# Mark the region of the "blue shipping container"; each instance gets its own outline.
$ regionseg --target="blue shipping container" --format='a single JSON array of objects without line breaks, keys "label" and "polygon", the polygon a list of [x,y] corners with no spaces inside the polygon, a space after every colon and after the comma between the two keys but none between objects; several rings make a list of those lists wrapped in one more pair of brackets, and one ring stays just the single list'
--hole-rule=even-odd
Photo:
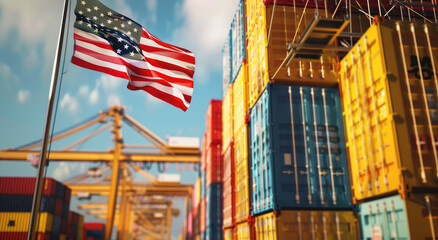
[{"label": "blue shipping container", "polygon": [[418,240],[425,240],[434,239],[438,233],[438,221],[435,220],[438,218],[438,194],[415,194],[415,197],[411,196],[411,199],[403,199],[398,195],[388,197],[359,204],[359,217],[361,229],[361,239],[367,240],[375,239],[390,240],[395,239]]},{"label": "blue shipping container", "polygon": [[214,227],[218,226],[222,229],[222,222],[223,218],[222,211],[223,213],[222,206],[222,184],[220,183],[215,183],[217,184],[212,184],[208,187],[207,191],[206,208],[206,227]]},{"label": "blue shipping container", "polygon": [[339,93],[338,89],[302,87],[268,84],[266,88],[250,112],[251,169],[252,173],[253,191],[252,213],[256,214],[275,209],[325,209],[329,208],[342,209],[352,209],[351,195],[342,119],[342,112],[340,106]]},{"label": "blue shipping container", "polygon": [[[0,212],[31,212],[32,207],[33,195],[0,195]],[[54,213],[55,199],[53,196],[49,196],[43,195],[42,198],[40,212],[47,212],[52,214]]]},{"label": "blue shipping container", "polygon": [[222,83],[223,97],[225,97],[229,87],[231,81],[232,65],[232,31],[230,30],[225,42],[225,44],[222,51]]},{"label": "blue shipping container", "polygon": [[231,56],[232,61],[231,72],[231,80],[233,83],[239,71],[246,56],[246,47],[245,24],[244,9],[245,5],[243,0],[240,0],[233,20],[231,26],[232,35],[231,52],[232,52]]},{"label": "blue shipping container", "polygon": [[206,236],[206,240],[223,240],[223,233],[222,226],[208,226],[210,227],[206,227],[206,232],[205,230]]}]

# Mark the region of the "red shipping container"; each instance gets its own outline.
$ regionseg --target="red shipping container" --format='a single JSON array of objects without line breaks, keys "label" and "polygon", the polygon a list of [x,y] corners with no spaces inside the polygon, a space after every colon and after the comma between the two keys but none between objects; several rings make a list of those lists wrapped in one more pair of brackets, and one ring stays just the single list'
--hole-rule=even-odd
[{"label": "red shipping container", "polygon": [[210,102],[206,115],[206,144],[209,145],[213,143],[221,143],[222,141],[222,100],[217,100],[211,99]]},{"label": "red shipping container", "polygon": [[67,232],[68,220],[66,219],[62,219],[61,222],[61,227],[60,234],[66,234]]},{"label": "red shipping container", "polygon": [[68,221],[68,225],[78,225],[79,219],[79,214],[75,212],[71,211],[69,211]]},{"label": "red shipping container", "polygon": [[62,216],[63,209],[63,205],[64,205],[63,201],[59,199],[55,199],[55,203],[54,216]]},{"label": "red shipping container", "polygon": [[70,188],[66,186],[65,191],[64,201],[65,203],[69,203],[71,199],[71,190]]},{"label": "red shipping container", "polygon": [[222,183],[223,171],[222,173],[223,167],[223,159],[221,153],[221,144],[210,144],[206,151],[207,156],[206,157],[206,183],[207,189],[211,184],[218,183]]},{"label": "red shipping container", "polygon": [[[0,240],[26,240],[27,238],[28,232],[0,232]],[[48,233],[38,232],[36,235],[36,239],[39,240],[50,240],[50,233]]]},{"label": "red shipping container", "polygon": [[[15,195],[19,194],[32,195],[34,192],[36,182],[36,178],[28,177],[0,177],[0,194],[6,194]],[[58,182],[51,178],[46,178],[43,187],[43,195],[54,196],[56,195],[56,189]]]},{"label": "red shipping container", "polygon": [[[315,8],[316,7],[315,2],[315,0],[276,0],[276,5],[277,4],[282,5],[289,5],[293,6],[295,4],[296,7],[305,7],[307,1],[307,7]],[[325,9],[325,1],[327,4],[327,9],[329,9],[329,10],[333,8],[332,4],[333,0],[317,0],[318,9],[319,8]],[[274,2],[275,0],[264,0],[264,4],[274,4]]]},{"label": "red shipping container", "polygon": [[223,158],[224,166],[223,189],[223,224],[224,228],[233,227],[235,223],[235,176],[234,146],[233,141],[228,147],[224,154]]}]

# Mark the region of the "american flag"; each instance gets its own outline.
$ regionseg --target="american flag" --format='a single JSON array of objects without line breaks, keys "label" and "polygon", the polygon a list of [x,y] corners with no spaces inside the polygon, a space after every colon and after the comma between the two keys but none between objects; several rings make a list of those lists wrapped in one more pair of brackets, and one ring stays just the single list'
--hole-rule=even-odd
[{"label": "american flag", "polygon": [[195,69],[195,59],[193,53],[185,49],[160,41],[139,24],[129,18],[118,13],[105,6],[97,0],[78,0],[75,10],[76,20],[74,26],[74,36],[75,42],[72,63],[85,68],[109,74],[113,76],[129,80],[128,89],[133,90],[143,90],[156,97],[185,111],[187,110],[191,101],[193,89],[193,77]]}]

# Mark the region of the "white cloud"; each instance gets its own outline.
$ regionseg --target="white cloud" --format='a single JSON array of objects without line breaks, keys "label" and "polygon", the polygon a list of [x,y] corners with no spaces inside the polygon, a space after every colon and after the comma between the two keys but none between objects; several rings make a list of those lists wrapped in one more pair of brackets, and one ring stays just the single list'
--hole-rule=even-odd
[{"label": "white cloud", "polygon": [[82,85],[81,87],[80,85],[78,92],[79,96],[81,96],[85,97],[89,95],[89,89],[88,85]]},{"label": "white cloud", "polygon": [[146,3],[147,9],[150,15],[149,16],[151,23],[152,24],[156,23],[157,17],[156,13],[157,11],[157,0],[147,0]]},{"label": "white cloud", "polygon": [[136,18],[133,13],[130,7],[127,5],[125,0],[115,0],[115,8],[113,9],[117,9],[117,13],[118,12],[126,16],[127,16],[132,19],[135,20]]},{"label": "white cloud", "polygon": [[155,105],[158,104],[164,103],[163,101],[157,98],[146,92],[145,91],[146,97],[147,102]]},{"label": "white cloud", "polygon": [[99,97],[99,93],[96,87],[90,94],[89,97],[89,103],[92,105],[96,104],[98,101]]},{"label": "white cloud", "polygon": [[62,99],[60,103],[60,109],[62,110],[66,110],[71,114],[75,114],[79,110],[79,106],[78,102],[76,98],[69,95],[71,94],[67,93],[66,93]]},{"label": "white cloud", "polygon": [[[68,164],[64,162],[60,162],[58,168],[55,169],[53,173],[53,177],[58,180],[60,181],[65,179],[69,177],[70,175],[70,168],[73,166],[68,166]],[[73,167],[73,168],[77,168],[75,167]]]},{"label": "white cloud", "polygon": [[3,36],[7,36],[13,32],[17,32],[18,35],[17,42],[24,45],[26,49],[20,48],[20,51],[27,64],[31,63],[36,59],[31,55],[29,59],[27,53],[42,43],[44,47],[44,61],[46,70],[49,70],[53,62],[53,57],[57,40],[57,34],[59,31],[60,22],[62,10],[62,1],[45,0],[31,1],[26,1],[25,8],[22,1],[18,1],[0,0],[0,9],[2,10],[0,16],[0,31]]},{"label": "white cloud", "polygon": [[12,82],[18,82],[19,80],[18,76],[13,73],[9,65],[1,63],[0,64],[0,81],[9,83]]},{"label": "white cloud", "polygon": [[117,90],[124,82],[127,83],[124,80],[110,75],[104,74],[102,74],[100,78],[98,80],[96,87],[100,87],[101,86],[104,90],[109,91]]},{"label": "white cloud", "polygon": [[232,19],[237,9],[238,0],[218,1],[192,0],[184,0],[181,7],[175,10],[184,20],[184,25],[179,29],[174,32],[174,40],[178,42],[183,48],[187,48],[195,53],[196,61],[196,73],[201,79],[208,78],[208,73],[213,69],[221,69],[221,65],[222,61],[221,52],[223,46],[228,32],[230,28]]},{"label": "white cloud", "polygon": [[120,99],[119,95],[115,94],[110,94],[107,98],[107,104],[108,106],[112,106],[120,103],[121,102]]},{"label": "white cloud", "polygon": [[25,102],[30,99],[31,94],[30,91],[24,90],[19,90],[18,93],[18,102],[21,104],[27,103]]}]

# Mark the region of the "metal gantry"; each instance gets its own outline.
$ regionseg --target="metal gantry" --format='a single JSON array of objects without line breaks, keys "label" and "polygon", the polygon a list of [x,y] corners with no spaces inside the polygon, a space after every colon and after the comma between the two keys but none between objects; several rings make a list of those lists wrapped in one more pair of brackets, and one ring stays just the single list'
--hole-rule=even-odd
[{"label": "metal gantry", "polygon": [[[184,185],[177,183],[160,182],[151,174],[138,167],[134,163],[150,162],[159,163],[200,163],[200,147],[178,147],[170,146],[151,131],[125,113],[124,108],[120,106],[114,106],[105,111],[102,111],[96,116],[74,127],[56,134],[51,138],[51,142],[63,139],[97,124],[106,124],[106,125],[61,150],[50,151],[48,161],[84,162],[99,162],[105,164],[101,167],[92,169],[88,172],[75,177],[66,182],[67,186],[71,188],[73,196],[95,195],[102,196],[107,196],[107,203],[87,204],[80,205],[84,208],[90,209],[89,213],[101,218],[106,218],[105,239],[111,239],[112,227],[117,225],[118,239],[128,239],[135,221],[139,233],[149,239],[170,239],[171,217],[180,214],[172,206],[172,202],[163,200],[160,204],[165,206],[164,210],[156,207],[156,202],[150,196],[184,197],[187,208],[192,192],[192,185]],[[26,161],[39,155],[42,141],[38,141],[15,149],[0,150],[0,160],[13,161]],[[76,151],[72,149],[109,128],[113,136],[114,147],[107,151]],[[122,121],[148,140],[153,145],[125,145],[122,135]],[[132,171],[138,172],[150,181],[134,182],[131,176]],[[128,148],[137,148],[137,151],[123,151]],[[141,201],[142,197],[147,197],[148,201]]]}]

